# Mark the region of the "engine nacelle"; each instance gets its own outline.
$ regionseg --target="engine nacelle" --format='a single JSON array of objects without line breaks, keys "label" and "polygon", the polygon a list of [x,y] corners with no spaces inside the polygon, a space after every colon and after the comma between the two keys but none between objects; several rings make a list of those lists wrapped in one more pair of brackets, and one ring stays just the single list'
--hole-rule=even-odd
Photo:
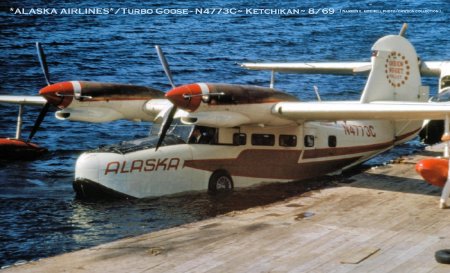
[{"label": "engine nacelle", "polygon": [[234,112],[220,111],[214,111],[212,112],[202,112],[190,114],[184,117],[181,117],[181,121],[185,124],[189,124],[196,125],[212,127],[232,127],[250,123],[250,119],[246,116],[242,114]]},{"label": "engine nacelle", "polygon": [[55,112],[55,117],[60,120],[78,121],[87,122],[92,122],[96,123],[114,121],[120,119],[124,119],[123,114],[119,112],[112,109],[104,108],[90,108],[84,107],[81,109],[66,109]]}]

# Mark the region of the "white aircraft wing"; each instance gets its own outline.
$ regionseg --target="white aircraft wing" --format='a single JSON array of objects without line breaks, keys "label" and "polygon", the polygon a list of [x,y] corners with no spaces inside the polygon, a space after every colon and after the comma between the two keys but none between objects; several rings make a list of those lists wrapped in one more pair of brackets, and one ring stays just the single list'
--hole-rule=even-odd
[{"label": "white aircraft wing", "polygon": [[422,62],[420,67],[420,71],[422,76],[437,76],[437,77],[445,75],[449,72],[450,68],[450,61],[428,61],[426,62]]},{"label": "white aircraft wing", "polygon": [[4,95],[0,96],[0,103],[20,104],[25,105],[43,105],[47,102],[44,97],[38,96],[17,96]]},{"label": "white aircraft wing", "polygon": [[[331,74],[344,75],[367,74],[371,71],[371,62],[293,62],[291,63],[242,63],[240,67],[253,70],[266,70],[278,72],[291,73],[314,74]],[[434,76],[439,77],[444,67],[450,67],[450,62],[446,61],[429,61],[425,62],[422,62],[420,69],[422,76]]]},{"label": "white aircraft wing", "polygon": [[313,62],[297,62],[293,63],[244,63],[240,66],[247,69],[256,70],[271,70],[278,72],[293,73],[316,74],[331,74],[352,75],[358,73],[366,73],[370,72],[371,66],[371,62],[325,62],[321,63]]},{"label": "white aircraft wing", "polygon": [[434,119],[438,120],[445,119],[445,115],[450,115],[450,103],[420,103],[402,102],[398,101],[394,102],[373,102],[369,103],[349,102],[343,101],[341,102],[281,102],[276,104],[272,109],[272,114],[276,115],[280,117],[296,121],[301,121],[324,120],[328,121],[341,120],[363,120],[376,119],[399,120],[417,120]]}]

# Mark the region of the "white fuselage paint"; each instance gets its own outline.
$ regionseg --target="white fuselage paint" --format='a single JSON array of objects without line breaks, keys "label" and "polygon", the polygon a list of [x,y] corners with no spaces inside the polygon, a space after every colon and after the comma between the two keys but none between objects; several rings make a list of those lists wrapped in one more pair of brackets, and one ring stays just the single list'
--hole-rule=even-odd
[{"label": "white fuselage paint", "polygon": [[[215,171],[221,169],[230,173],[235,187],[245,187],[266,182],[287,182],[335,172],[355,165],[391,148],[395,144],[402,143],[414,137],[420,127],[399,139],[394,137],[395,125],[389,121],[367,121],[325,122],[308,122],[303,124],[277,127],[242,126],[238,128],[218,128],[218,144],[182,144],[160,147],[157,152],[152,148],[126,154],[108,153],[83,153],[76,163],[75,179],[86,179],[118,192],[138,198],[162,196],[181,192],[206,190],[211,176]],[[274,135],[274,146],[252,145],[252,134],[261,134]],[[280,146],[280,135],[296,136],[296,145],[291,147]],[[246,134],[246,145],[233,145],[233,135],[236,133]],[[305,147],[306,138],[313,139],[314,143],[313,147]]]}]

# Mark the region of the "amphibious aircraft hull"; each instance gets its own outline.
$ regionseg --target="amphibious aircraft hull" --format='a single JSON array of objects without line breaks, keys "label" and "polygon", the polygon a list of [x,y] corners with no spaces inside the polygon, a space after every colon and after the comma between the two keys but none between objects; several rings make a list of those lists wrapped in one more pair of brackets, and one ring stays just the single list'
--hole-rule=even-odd
[{"label": "amphibious aircraft hull", "polygon": [[[391,126],[391,122],[381,121],[373,121],[369,124],[361,122],[314,123],[307,126],[290,126],[282,128],[241,128],[240,134],[252,136],[257,132],[264,132],[260,135],[271,135],[280,140],[272,146],[262,146],[249,137],[244,146],[230,143],[214,144],[187,144],[182,142],[160,147],[156,152],[154,147],[142,145],[136,148],[124,148],[119,146],[83,153],[77,161],[74,188],[79,197],[94,197],[103,196],[141,198],[175,194],[182,192],[226,189],[246,187],[263,183],[296,181],[338,172],[368,159],[391,148],[396,144],[409,140],[417,134],[418,128],[394,140],[390,135],[376,134]],[[286,146],[280,139],[287,135],[295,136],[295,144]],[[313,147],[307,147],[304,142],[308,141],[310,135],[316,142]],[[334,138],[338,144],[331,143]]]}]

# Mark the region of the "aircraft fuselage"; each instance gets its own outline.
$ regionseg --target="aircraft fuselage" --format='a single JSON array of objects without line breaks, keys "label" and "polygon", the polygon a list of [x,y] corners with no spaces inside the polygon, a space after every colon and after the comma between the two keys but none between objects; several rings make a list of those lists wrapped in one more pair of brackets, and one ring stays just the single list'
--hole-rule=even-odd
[{"label": "aircraft fuselage", "polygon": [[160,147],[157,151],[152,147],[118,151],[117,150],[86,152],[77,160],[74,187],[79,195],[84,196],[101,193],[105,193],[138,198],[153,197],[191,191],[214,190],[222,185],[215,185],[221,176],[231,180],[231,188],[245,187],[268,182],[284,182],[301,180],[341,171],[355,165],[414,137],[420,129],[420,122],[402,135],[395,137],[395,123],[390,121],[373,120],[367,121],[307,122],[300,124],[276,127],[242,126],[238,128],[215,128],[207,127],[211,134],[208,143],[198,144],[180,142]]}]

